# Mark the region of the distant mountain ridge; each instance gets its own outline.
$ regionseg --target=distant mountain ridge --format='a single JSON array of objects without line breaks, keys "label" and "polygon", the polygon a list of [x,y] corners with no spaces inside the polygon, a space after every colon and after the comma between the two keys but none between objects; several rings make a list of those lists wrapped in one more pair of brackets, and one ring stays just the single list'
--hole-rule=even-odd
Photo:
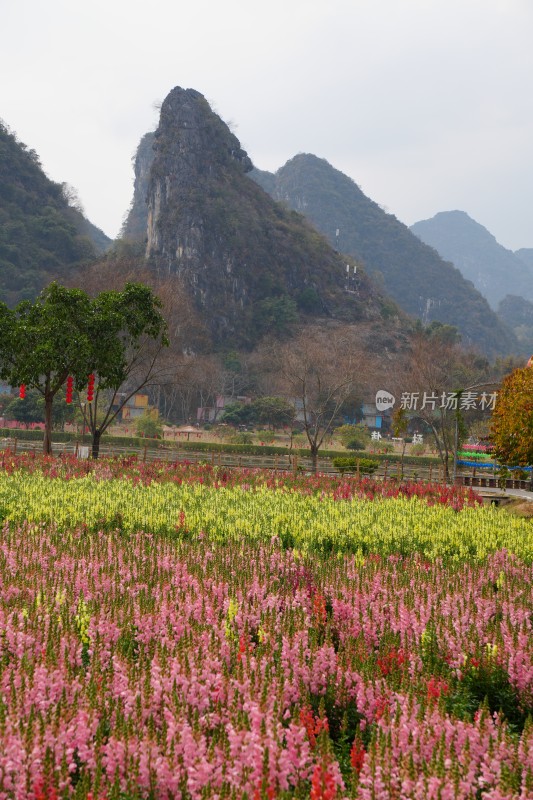
[{"label": "distant mountain ridge", "polygon": [[497,309],[500,302],[509,294],[522,297],[533,302],[533,250],[529,251],[525,249],[516,253],[504,248],[488,230],[474,220],[464,211],[455,210],[436,213],[431,219],[420,221],[411,226],[411,231],[424,242],[435,249],[441,257],[453,263],[461,272],[486,298],[493,309]]},{"label": "distant mountain ridge", "polygon": [[62,279],[73,269],[91,262],[112,243],[105,234],[86,219],[79,209],[68,203],[68,186],[55,183],[45,175],[36,153],[23,144],[0,122],[0,298],[11,305],[23,299],[31,299],[53,279]]},{"label": "distant mountain ridge", "polygon": [[533,248],[522,248],[516,251],[515,250],[515,255],[523,261],[527,265],[533,270]]},{"label": "distant mountain ridge", "polygon": [[433,320],[457,326],[465,343],[474,345],[489,355],[514,352],[518,345],[511,331],[503,324],[473,284],[464,278],[456,267],[442,259],[435,250],[424,243],[392,215],[386,213],[374,202],[365,196],[353,180],[334,168],[325,160],[310,154],[299,154],[290,160],[274,174],[255,169],[249,175],[273,197],[305,215],[318,231],[325,235],[337,251],[348,254],[364,265],[371,276],[379,280],[387,293],[407,312],[427,323]]}]

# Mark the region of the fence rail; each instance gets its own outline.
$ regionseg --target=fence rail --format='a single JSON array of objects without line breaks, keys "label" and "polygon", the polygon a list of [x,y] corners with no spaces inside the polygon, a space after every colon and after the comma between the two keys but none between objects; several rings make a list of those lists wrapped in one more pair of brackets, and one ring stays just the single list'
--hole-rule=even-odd
[{"label": "fence rail", "polygon": [[[312,472],[312,462],[310,458],[292,454],[260,455],[184,450],[174,447],[121,447],[116,444],[105,443],[100,445],[100,455],[104,457],[126,457],[135,454],[142,462],[152,462],[157,461],[203,463],[224,467],[262,468],[277,471]],[[374,477],[423,482],[444,482],[444,472],[441,465],[422,465],[404,464],[403,471],[399,462],[381,461],[379,467],[374,473]],[[511,488],[531,490],[531,481],[507,478],[504,485],[501,479],[493,475],[476,475],[475,468],[467,471],[463,470],[456,476],[455,483],[459,485],[483,488]],[[19,440],[15,438],[0,440],[0,450],[8,451],[12,453],[32,453],[39,454],[42,450],[42,443],[37,441]],[[90,458],[90,445],[79,442],[56,443],[51,446],[55,455],[68,454],[83,458]],[[339,474],[333,465],[330,458],[318,458],[318,469],[322,474]]]},{"label": "fence rail", "polygon": [[[159,460],[170,462],[174,461],[211,464],[215,466],[271,469],[277,471],[312,471],[312,461],[310,457],[304,457],[290,453],[285,454],[265,455],[239,454],[221,451],[214,452],[187,450],[162,446],[153,449],[147,445],[141,448],[132,446],[121,447],[116,444],[102,443],[99,452],[101,456],[120,457],[135,455],[143,462],[151,462]],[[436,466],[403,465],[403,480],[440,481],[444,479],[442,469],[437,465]],[[0,440],[0,449],[15,453],[40,453],[42,449],[42,442],[13,439]],[[90,445],[79,442],[56,442],[51,445],[54,455],[72,454],[80,458],[88,458],[90,454]],[[374,475],[383,478],[402,478],[400,463],[382,461]],[[329,458],[318,458],[318,469],[322,474],[339,474]]]}]

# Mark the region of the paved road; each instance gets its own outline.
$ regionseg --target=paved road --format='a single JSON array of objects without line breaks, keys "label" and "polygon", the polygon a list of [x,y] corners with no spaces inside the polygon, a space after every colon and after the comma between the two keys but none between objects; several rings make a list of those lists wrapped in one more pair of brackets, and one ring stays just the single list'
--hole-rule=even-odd
[{"label": "paved road", "polygon": [[499,488],[471,487],[473,491],[484,496],[488,496],[493,495],[500,498],[514,497],[523,499],[527,501],[533,502],[533,492],[520,489],[508,489],[504,491]]}]

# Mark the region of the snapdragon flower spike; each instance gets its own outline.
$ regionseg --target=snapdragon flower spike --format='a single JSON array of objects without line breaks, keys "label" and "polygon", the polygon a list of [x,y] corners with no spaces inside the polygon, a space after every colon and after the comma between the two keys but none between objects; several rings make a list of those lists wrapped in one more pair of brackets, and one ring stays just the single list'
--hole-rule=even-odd
[{"label": "snapdragon flower spike", "polygon": [[26,388],[25,384],[21,384],[19,388],[19,397],[20,399],[24,399],[26,395]]},{"label": "snapdragon flower spike", "polygon": [[[79,800],[125,797],[199,800],[209,797],[383,798],[467,800],[477,796],[503,800],[530,800],[533,795],[533,728],[526,719],[533,710],[532,551],[528,527],[510,516],[510,527],[495,510],[466,507],[457,513],[438,501],[432,506],[417,497],[368,501],[352,483],[350,500],[332,500],[338,485],[330,479],[215,469],[207,465],[143,464],[131,459],[102,460],[86,469],[75,460],[6,455],[0,477],[0,491],[5,517],[0,539],[0,800],[75,797]],[[366,552],[319,548],[334,524],[372,529]],[[395,542],[402,526],[412,526],[399,554],[383,539],[389,513],[396,521]],[[282,543],[282,528],[273,536],[277,518],[299,538],[297,550]],[[469,546],[492,536],[500,546],[475,557]],[[431,532],[430,555],[420,552],[426,527]],[[463,552],[458,545],[468,535],[469,545]]]}]

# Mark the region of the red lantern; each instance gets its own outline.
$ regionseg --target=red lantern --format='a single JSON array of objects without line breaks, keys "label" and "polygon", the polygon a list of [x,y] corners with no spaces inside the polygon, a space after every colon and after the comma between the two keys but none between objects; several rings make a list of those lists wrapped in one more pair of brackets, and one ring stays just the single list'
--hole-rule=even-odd
[{"label": "red lantern", "polygon": [[19,390],[19,397],[20,399],[24,399],[26,394],[26,388],[25,384],[21,384]]},{"label": "red lantern", "polygon": [[94,398],[94,387],[95,377],[93,373],[92,373],[88,376],[87,397],[87,402],[91,403]]},{"label": "red lantern", "polygon": [[68,404],[72,403],[73,391],[73,379],[72,375],[67,377],[66,386],[66,403]]}]

